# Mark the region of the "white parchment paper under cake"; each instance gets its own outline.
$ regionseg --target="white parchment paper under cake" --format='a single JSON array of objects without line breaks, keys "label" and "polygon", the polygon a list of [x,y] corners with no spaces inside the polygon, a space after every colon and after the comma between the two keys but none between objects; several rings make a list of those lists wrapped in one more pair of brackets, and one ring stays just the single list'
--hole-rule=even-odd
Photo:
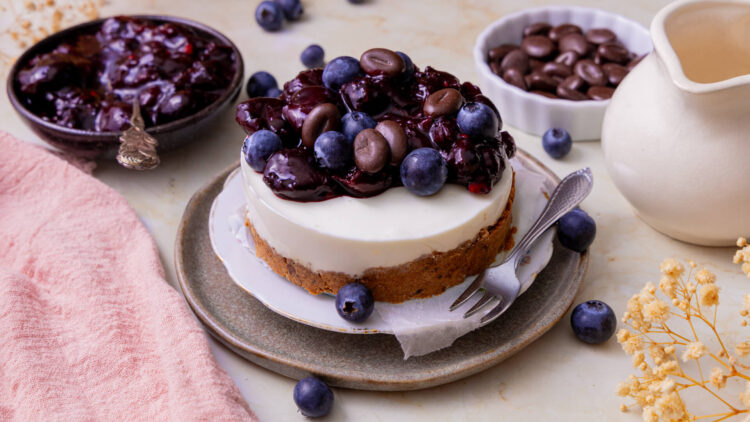
[{"label": "white parchment paper under cake", "polygon": [[[377,302],[372,316],[364,323],[354,324],[339,317],[335,308],[334,297],[329,295],[311,295],[301,288],[277,275],[261,260],[255,257],[253,240],[245,224],[245,202],[241,175],[237,170],[227,178],[224,189],[215,200],[210,215],[209,228],[212,245],[234,281],[241,287],[275,312],[299,322],[325,329],[356,334],[386,333],[396,335],[406,358],[422,355],[450,346],[456,339],[480,326],[481,313],[465,320],[461,316],[478,298],[473,299],[455,312],[447,311],[450,305],[475,277],[470,277],[464,282],[435,297],[407,301],[399,304]],[[512,212],[516,243],[525,233],[546,204],[545,192],[551,192],[553,186],[546,185],[547,178],[524,167],[519,160],[514,159],[510,161],[516,173],[516,195]],[[519,268],[518,274],[523,290],[528,288],[536,275],[548,262],[552,253],[552,239],[554,234],[551,230],[538,240]],[[503,253],[495,262],[502,261]]]}]

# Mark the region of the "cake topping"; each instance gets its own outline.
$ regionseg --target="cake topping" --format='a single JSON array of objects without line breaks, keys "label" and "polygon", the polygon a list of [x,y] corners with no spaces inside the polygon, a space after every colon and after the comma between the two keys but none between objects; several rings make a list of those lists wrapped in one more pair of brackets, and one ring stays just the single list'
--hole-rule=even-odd
[{"label": "cake topping", "polygon": [[[284,148],[269,156],[263,172],[264,181],[275,194],[283,198],[300,201],[318,201],[341,195],[364,197],[376,195],[391,187],[402,186],[419,195],[435,194],[446,183],[462,184],[476,194],[488,193],[503,174],[505,160],[515,153],[514,139],[506,132],[500,132],[502,125],[499,112],[473,83],[461,83],[453,75],[428,67],[420,71],[404,53],[372,48],[363,54],[360,61],[348,56],[335,58],[323,69],[306,69],[284,85],[280,98],[255,98],[238,105],[237,122],[250,134],[263,129],[273,132],[281,139]],[[431,151],[408,155],[420,149]]]},{"label": "cake topping", "polygon": [[367,173],[376,173],[383,169],[389,161],[390,155],[389,146],[388,142],[382,134],[374,129],[365,129],[358,134],[354,141],[354,156],[355,162],[358,168]]},{"label": "cake topping", "polygon": [[398,75],[404,70],[405,66],[404,60],[397,54],[393,51],[381,48],[374,48],[364,52],[360,58],[360,64],[365,73],[372,76],[379,75],[384,75],[388,77],[394,77]]},{"label": "cake topping", "polygon": [[350,112],[344,115],[342,119],[342,131],[349,141],[353,142],[356,137],[362,130],[375,128],[377,124],[375,120],[365,113],[354,111],[355,112]]},{"label": "cake topping", "polygon": [[423,108],[424,114],[432,117],[436,117],[457,112],[461,107],[464,100],[461,94],[458,90],[451,88],[446,88],[431,94],[431,95],[426,98]]},{"label": "cake topping", "polygon": [[314,107],[307,115],[303,122],[301,130],[301,135],[302,143],[308,147],[312,147],[320,135],[325,132],[339,129],[341,121],[339,110],[333,103],[323,103]]},{"label": "cake topping", "polygon": [[394,121],[390,120],[385,120],[378,123],[375,129],[382,134],[389,145],[390,155],[390,164],[396,166],[400,165],[408,150],[408,143],[406,135],[402,127]]},{"label": "cake topping", "polygon": [[334,131],[329,131],[320,135],[316,140],[314,144],[314,155],[320,167],[332,170],[343,170],[349,167],[352,154],[352,147],[348,140],[342,133]]}]

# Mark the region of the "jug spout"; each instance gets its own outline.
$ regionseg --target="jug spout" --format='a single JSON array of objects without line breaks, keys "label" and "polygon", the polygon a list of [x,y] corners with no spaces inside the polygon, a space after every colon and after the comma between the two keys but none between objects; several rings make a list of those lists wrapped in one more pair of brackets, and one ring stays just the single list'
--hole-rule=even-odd
[{"label": "jug spout", "polygon": [[662,61],[675,85],[686,92],[695,94],[712,92],[740,86],[750,86],[750,15],[750,0],[680,0],[662,9],[652,21],[651,32],[656,53]]}]

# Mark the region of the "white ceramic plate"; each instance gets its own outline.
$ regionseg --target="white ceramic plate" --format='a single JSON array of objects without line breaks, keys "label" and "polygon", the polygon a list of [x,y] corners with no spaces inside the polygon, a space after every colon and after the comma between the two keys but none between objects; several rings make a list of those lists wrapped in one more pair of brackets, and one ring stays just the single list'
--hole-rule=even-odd
[{"label": "white ceramic plate", "polygon": [[[243,220],[245,200],[239,168],[228,176],[223,190],[214,201],[209,218],[209,232],[213,248],[234,281],[246,291],[274,312],[301,323],[332,331],[359,334],[384,333],[392,334],[403,330],[416,331],[429,328],[444,322],[436,320],[446,309],[445,302],[452,302],[475,277],[469,277],[464,283],[453,287],[436,297],[408,301],[402,304],[383,304],[379,313],[375,312],[363,323],[355,324],[341,318],[335,308],[335,297],[328,295],[312,295],[300,287],[277,275],[261,260],[255,257],[251,238],[247,235]],[[547,201],[544,194],[549,188],[546,177],[527,171],[519,171],[520,163],[514,159],[513,165],[516,170],[516,195],[512,212],[514,226],[518,229],[514,235],[516,242],[526,232]],[[522,291],[527,290],[536,276],[548,263],[553,251],[554,229],[551,229],[538,240],[519,268],[518,275],[522,283]],[[383,318],[383,312],[392,312],[396,318]],[[423,310],[418,313],[409,318],[412,309]],[[245,246],[238,238],[236,232],[240,234]],[[459,317],[458,312],[449,317]],[[380,302],[375,304],[377,311]],[[496,262],[501,262],[501,255]]]}]

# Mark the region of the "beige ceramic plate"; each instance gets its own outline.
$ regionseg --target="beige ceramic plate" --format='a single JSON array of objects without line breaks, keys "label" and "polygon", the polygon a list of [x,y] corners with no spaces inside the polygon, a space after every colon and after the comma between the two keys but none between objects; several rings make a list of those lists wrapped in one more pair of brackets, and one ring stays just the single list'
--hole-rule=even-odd
[{"label": "beige ceramic plate", "polygon": [[[588,262],[588,254],[579,254],[565,249],[556,242],[553,255],[549,263],[526,293],[498,320],[460,338],[449,348],[404,361],[402,349],[394,336],[383,334],[356,336],[323,330],[295,322],[275,313],[244,291],[232,281],[211,247],[208,230],[209,212],[214,199],[221,191],[226,177],[237,166],[231,166],[193,196],[184,213],[176,238],[175,260],[180,285],[189,305],[211,334],[234,351],[252,362],[286,376],[298,379],[313,373],[335,386],[372,390],[411,390],[436,386],[471,375],[500,362],[535,340],[560,320],[570,306],[581,284]],[[518,156],[528,167],[537,169],[556,183],[558,178],[541,164],[524,152],[519,150]]]}]

